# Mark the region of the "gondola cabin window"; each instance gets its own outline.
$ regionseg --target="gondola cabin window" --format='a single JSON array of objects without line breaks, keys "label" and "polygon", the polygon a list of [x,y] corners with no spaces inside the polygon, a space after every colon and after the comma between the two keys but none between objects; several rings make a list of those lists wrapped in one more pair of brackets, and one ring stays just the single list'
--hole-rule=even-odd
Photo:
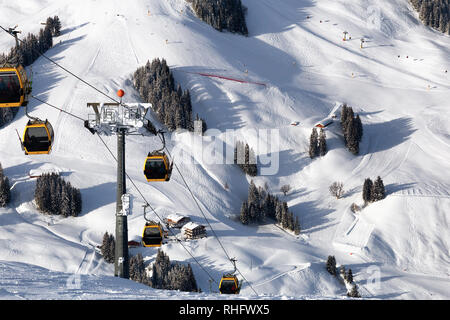
[{"label": "gondola cabin window", "polygon": [[21,88],[19,79],[17,75],[13,70],[8,72],[4,72],[0,73],[0,104],[11,103],[19,103],[21,98]]}]

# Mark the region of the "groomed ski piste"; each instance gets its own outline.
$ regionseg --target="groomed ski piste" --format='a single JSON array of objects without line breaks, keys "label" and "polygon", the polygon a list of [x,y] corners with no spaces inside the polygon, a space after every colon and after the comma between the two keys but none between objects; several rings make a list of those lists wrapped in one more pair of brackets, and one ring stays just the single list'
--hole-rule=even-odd
[{"label": "groomed ski piste", "polygon": [[[46,55],[111,96],[122,87],[125,102],[141,101],[132,84],[132,72],[155,58],[166,58],[177,83],[191,92],[193,111],[206,120],[209,129],[234,130],[251,145],[258,140],[251,129],[279,130],[279,160],[277,174],[252,178],[259,187],[266,183],[300,219],[301,233],[297,237],[272,224],[243,226],[237,219],[251,179],[234,166],[209,163],[210,154],[190,145],[191,133],[181,133],[166,140],[169,150],[181,149],[196,161],[175,161],[220,240],[246,279],[239,295],[219,295],[216,283],[210,288],[209,277],[176,241],[162,246],[172,261],[191,264],[202,294],[159,290],[114,276],[114,265],[106,263],[96,249],[106,231],[115,234],[116,163],[99,139],[86,130],[81,121],[31,98],[29,113],[51,121],[56,134],[51,155],[24,156],[15,130],[22,131],[27,121],[22,108],[12,122],[0,128],[0,161],[12,187],[12,202],[0,211],[0,299],[347,299],[345,287],[325,271],[327,255],[335,255],[338,264],[351,269],[363,299],[450,299],[449,215],[450,211],[450,77],[444,71],[450,68],[450,37],[424,26],[407,0],[354,1],[242,0],[247,9],[248,37],[217,31],[197,18],[185,0],[121,1],[117,0],[75,1],[26,0],[3,3],[0,15],[1,25],[36,34],[47,17],[60,16],[63,31]],[[207,225],[179,174],[175,170],[169,183],[147,183],[141,169],[148,151],[160,148],[159,138],[129,136],[126,145],[126,171],[161,216],[176,212],[188,214],[194,222]],[[87,102],[106,102],[103,96],[42,57],[32,64],[34,96],[85,119],[88,115]],[[35,180],[29,175],[53,170],[82,191],[83,208],[80,216],[65,218],[40,214],[33,203]],[[338,120],[326,128],[328,153],[311,161],[307,153],[312,126],[329,116],[335,106],[345,102],[361,117],[364,132],[357,157],[346,150]],[[209,228],[207,237],[184,244],[216,281],[233,268]],[[383,177],[387,198],[371,204],[356,214],[349,210],[351,203],[362,205],[361,189],[365,178]],[[139,241],[144,223],[142,200],[133,186],[127,181],[128,192],[133,195],[133,212],[128,218],[129,240]],[[130,256],[141,252],[147,265],[155,260],[157,248],[130,248]],[[333,181],[343,181],[346,194],[337,201],[327,190]],[[14,39],[3,31],[0,35],[0,50],[6,53],[14,44]],[[116,137],[103,137],[111,150],[116,151]],[[293,188],[285,197],[278,191],[285,183]],[[342,31],[347,31],[351,39],[342,42]],[[366,39],[361,50],[360,38]]]}]

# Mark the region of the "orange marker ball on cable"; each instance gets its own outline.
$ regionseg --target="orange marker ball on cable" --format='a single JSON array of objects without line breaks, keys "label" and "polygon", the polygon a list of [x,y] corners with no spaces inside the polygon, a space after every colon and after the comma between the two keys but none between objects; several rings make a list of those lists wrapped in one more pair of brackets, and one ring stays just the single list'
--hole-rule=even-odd
[{"label": "orange marker ball on cable", "polygon": [[124,96],[125,92],[121,89],[120,88],[117,92],[118,97],[122,98]]}]

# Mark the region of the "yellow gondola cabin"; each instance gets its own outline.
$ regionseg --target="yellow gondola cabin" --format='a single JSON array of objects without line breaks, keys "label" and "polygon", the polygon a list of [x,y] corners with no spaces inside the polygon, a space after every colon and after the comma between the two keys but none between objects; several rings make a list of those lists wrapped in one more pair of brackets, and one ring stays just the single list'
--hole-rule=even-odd
[{"label": "yellow gondola cabin", "polygon": [[50,153],[54,137],[54,132],[52,127],[50,123],[46,120],[45,121],[39,120],[29,120],[25,128],[23,135],[23,139],[22,144],[26,155],[41,154],[48,154]]},{"label": "yellow gondola cabin", "polygon": [[0,68],[0,107],[15,107],[26,106],[28,103],[28,96],[31,91],[31,86],[26,73],[22,66],[14,67],[9,66]]}]

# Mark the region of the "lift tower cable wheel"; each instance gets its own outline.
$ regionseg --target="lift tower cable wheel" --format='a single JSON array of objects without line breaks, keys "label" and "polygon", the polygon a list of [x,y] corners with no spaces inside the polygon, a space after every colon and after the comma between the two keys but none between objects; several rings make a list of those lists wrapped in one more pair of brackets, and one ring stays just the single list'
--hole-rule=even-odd
[{"label": "lift tower cable wheel", "polygon": [[118,90],[117,94],[120,99],[119,103],[87,103],[88,107],[93,107],[95,114],[88,114],[88,120],[85,120],[84,125],[92,134],[117,135],[117,183],[116,206],[116,228],[115,232],[116,236],[115,253],[115,276],[123,278],[129,278],[128,232],[127,220],[128,210],[124,206],[124,202],[126,190],[125,151],[125,143],[126,135],[133,134],[143,134],[147,130],[144,125],[149,120],[145,118],[146,112],[146,107],[139,103],[127,104],[122,103],[122,98],[125,93],[123,90]]}]

